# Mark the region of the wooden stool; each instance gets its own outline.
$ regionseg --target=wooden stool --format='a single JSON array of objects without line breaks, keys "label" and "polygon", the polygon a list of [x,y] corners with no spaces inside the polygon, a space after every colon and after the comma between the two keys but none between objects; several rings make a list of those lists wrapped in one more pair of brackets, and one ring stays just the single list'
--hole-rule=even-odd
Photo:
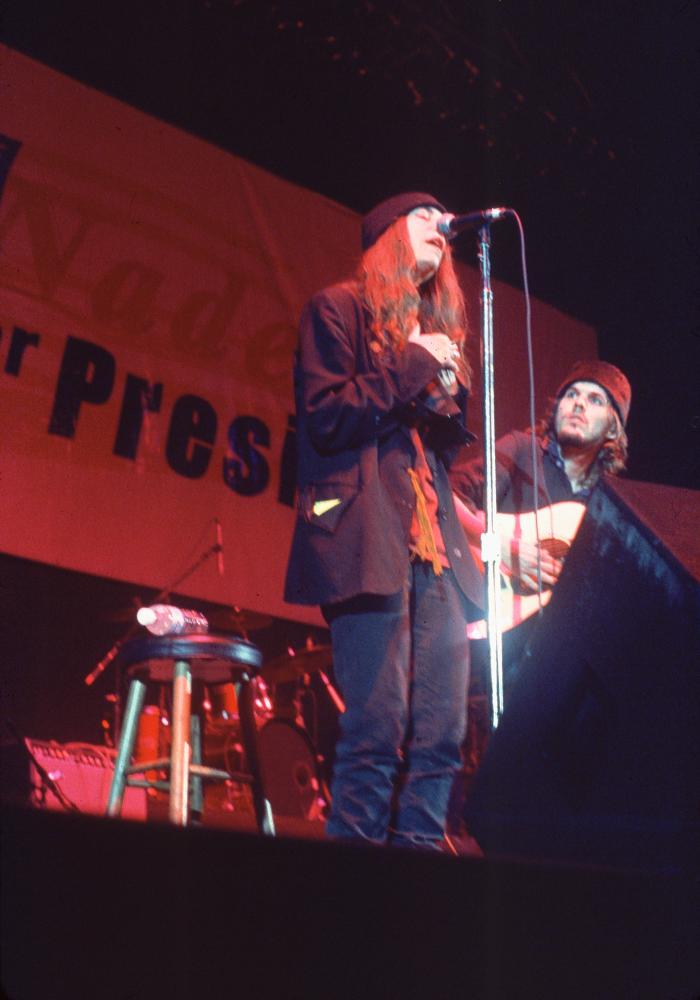
[{"label": "wooden stool", "polygon": [[[258,672],[262,662],[262,652],[248,640],[200,634],[139,637],[124,644],[119,653],[120,663],[128,668],[131,681],[107,809],[107,816],[120,815],[124,791],[127,786],[163,788],[169,792],[169,818],[174,824],[187,825],[190,808],[190,783],[197,806],[201,810],[201,784],[203,779],[223,781],[247,781],[251,786],[256,822],[260,833],[275,836],[274,823],[270,805],[265,795],[259,762],[255,719],[253,711],[254,693],[250,682]],[[201,765],[200,717],[191,710],[192,680],[211,685],[233,682],[237,685],[242,744],[247,764],[247,775],[238,775]],[[130,765],[148,681],[173,684],[170,757]],[[143,777],[146,771],[168,771],[168,781],[154,781]]]}]

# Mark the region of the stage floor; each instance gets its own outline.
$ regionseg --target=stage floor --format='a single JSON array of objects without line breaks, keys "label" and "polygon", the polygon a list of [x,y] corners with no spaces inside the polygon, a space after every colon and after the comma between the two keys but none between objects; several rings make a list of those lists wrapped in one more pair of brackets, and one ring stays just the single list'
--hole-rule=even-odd
[{"label": "stage floor", "polygon": [[6,807],[2,817],[2,981],[8,1000],[207,1000],[238,997],[248,1000],[359,1000],[364,996],[423,1000],[527,998],[566,1000],[695,1000],[700,982],[698,883],[686,875],[645,873],[474,859],[345,845],[317,839],[263,836],[213,827],[186,828]]}]

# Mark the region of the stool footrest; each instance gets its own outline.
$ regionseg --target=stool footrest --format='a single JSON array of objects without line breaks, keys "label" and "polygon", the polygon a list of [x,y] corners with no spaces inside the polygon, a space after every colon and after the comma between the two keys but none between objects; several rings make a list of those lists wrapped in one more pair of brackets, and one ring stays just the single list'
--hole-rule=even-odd
[{"label": "stool footrest", "polygon": [[127,776],[134,774],[142,773],[149,770],[157,770],[168,769],[170,766],[170,758],[162,758],[151,761],[141,761],[127,768],[125,772]]},{"label": "stool footrest", "polygon": [[230,780],[229,772],[197,764],[190,764],[189,769],[189,774],[206,779],[224,781]]},{"label": "stool footrest", "polygon": [[251,785],[254,783],[254,779],[250,774],[238,772],[227,772],[227,780],[239,784],[244,784]]},{"label": "stool footrest", "polygon": [[[238,774],[198,764],[189,764],[189,774],[206,779],[224,781],[233,780],[239,782],[245,781],[250,783],[251,775]],[[152,761],[141,762],[137,765],[131,766],[126,770],[127,782],[131,787],[144,787],[140,784],[136,785],[132,780],[132,776],[152,770],[169,770],[171,765],[170,759],[165,758]],[[146,780],[146,787],[155,786],[154,782]]]},{"label": "stool footrest", "polygon": [[167,781],[161,781],[155,780],[151,781],[146,779],[128,779],[126,785],[131,788],[137,788],[154,789],[160,791],[168,792],[170,788],[170,783]]}]

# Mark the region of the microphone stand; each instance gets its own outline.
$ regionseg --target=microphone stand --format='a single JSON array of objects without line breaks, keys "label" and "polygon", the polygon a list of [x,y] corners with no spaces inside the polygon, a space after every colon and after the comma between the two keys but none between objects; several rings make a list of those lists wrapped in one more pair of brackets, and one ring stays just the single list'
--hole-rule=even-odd
[{"label": "microphone stand", "polygon": [[[156,604],[164,600],[186,579],[210,558],[220,552],[222,547],[218,541],[207,549],[179,576],[152,598],[151,603]],[[122,647],[137,631],[141,626],[135,621],[115,643],[88,675],[84,679],[85,686],[91,686],[117,656]],[[114,718],[115,741],[118,742],[121,725],[121,704],[118,691],[116,691]]]},{"label": "microphone stand", "polygon": [[500,539],[496,531],[496,466],[495,443],[494,369],[493,316],[493,295],[491,285],[490,242],[490,227],[486,222],[479,230],[479,257],[482,280],[481,307],[482,332],[481,353],[483,390],[484,461],[485,479],[484,486],[485,530],[481,536],[481,558],[485,568],[486,617],[491,685],[491,719],[493,729],[497,728],[504,707],[503,686],[503,660],[502,637],[498,613],[500,584]]}]

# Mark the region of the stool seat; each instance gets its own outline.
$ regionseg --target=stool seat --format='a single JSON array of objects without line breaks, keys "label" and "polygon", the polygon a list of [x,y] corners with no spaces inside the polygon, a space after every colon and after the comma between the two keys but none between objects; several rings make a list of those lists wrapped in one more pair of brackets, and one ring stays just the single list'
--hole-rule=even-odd
[{"label": "stool seat", "polygon": [[175,660],[189,660],[193,677],[209,684],[224,683],[232,680],[232,671],[254,676],[259,673],[263,658],[260,649],[248,640],[207,634],[185,634],[133,639],[123,645],[119,653],[119,660],[122,665],[132,667],[129,671],[130,676],[143,676],[156,682],[170,682],[173,678]]},{"label": "stool seat", "polygon": [[[192,711],[193,682],[211,685],[234,682],[237,686],[241,737],[249,774],[245,779],[251,786],[257,825],[260,832],[270,835],[275,833],[271,809],[264,790],[258,752],[252,681],[262,666],[262,653],[254,644],[243,638],[193,633],[177,635],[139,637],[124,643],[118,654],[119,662],[128,669],[130,687],[107,809],[107,815],[116,816],[120,813],[125,788],[129,785],[166,789],[169,793],[169,818],[177,825],[186,825],[190,812],[190,785],[192,789],[193,811],[200,812],[202,807],[201,780],[241,780],[242,776],[202,766],[200,724],[196,703]],[[147,682],[172,683],[173,692],[170,758],[130,765],[139,719],[143,707]],[[145,773],[154,770],[168,771],[168,781],[152,780]]]}]

